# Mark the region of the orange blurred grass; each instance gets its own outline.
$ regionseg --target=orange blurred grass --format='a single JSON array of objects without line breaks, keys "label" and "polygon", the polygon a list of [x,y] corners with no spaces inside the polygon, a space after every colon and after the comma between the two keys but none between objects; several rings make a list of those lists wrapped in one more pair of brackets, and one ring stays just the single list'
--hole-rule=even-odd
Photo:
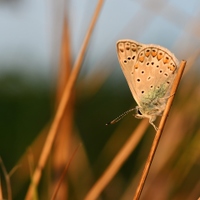
[{"label": "orange blurred grass", "polygon": [[46,140],[41,153],[38,164],[34,172],[32,179],[32,184],[30,185],[25,198],[27,200],[32,199],[34,188],[37,187],[41,177],[43,169],[49,156],[51,149],[55,139],[56,134],[60,124],[60,122],[63,116],[66,106],[68,103],[75,83],[81,68],[81,66],[86,50],[88,44],[97,19],[100,12],[103,4],[103,0],[99,0],[93,17],[89,28],[85,38],[83,42],[83,44],[80,50],[80,52],[69,77],[69,79],[64,89],[64,91],[60,102],[51,126]]},{"label": "orange blurred grass", "polygon": [[[180,87],[180,91],[187,99],[187,94],[184,88],[188,87],[189,92],[192,92],[192,96],[186,100],[188,102],[179,102],[185,106],[184,111],[178,105],[173,107],[172,112],[167,122],[171,126],[167,126],[166,132],[170,134],[164,134],[160,146],[161,151],[158,151],[154,160],[149,177],[142,195],[142,199],[146,199],[150,197],[155,199],[156,197],[163,198],[163,196],[170,193],[170,188],[163,188],[163,193],[156,191],[156,186],[162,190],[161,185],[155,183],[159,183],[158,177],[159,178],[163,175],[166,170],[166,165],[172,162],[170,159],[176,156],[176,152],[180,149],[183,144],[188,145],[185,143],[185,136],[189,132],[195,132],[192,134],[197,134],[198,137],[199,132],[196,133],[195,127],[198,125],[198,116],[196,112],[199,110],[199,104],[194,104],[194,100],[198,101],[196,97],[199,90],[199,88],[195,88],[194,85],[190,84],[194,80],[190,79],[189,81],[184,84],[182,90]],[[191,163],[187,163],[192,165],[187,168],[187,173],[185,173],[183,177],[180,174],[178,181],[185,181],[193,165],[199,161],[194,159]],[[172,179],[177,173],[177,169],[176,167],[170,168],[172,173],[170,177],[169,183],[165,185],[170,186],[170,184],[174,184],[171,187],[175,187],[175,184]],[[34,154],[38,151],[40,154],[44,140],[40,141],[40,145],[36,145],[34,149],[33,147]],[[135,184],[140,173],[139,171],[138,174],[134,174],[132,180],[127,185],[131,187],[132,181]],[[72,137],[68,139],[71,141],[66,141],[72,146],[77,144]],[[180,159],[181,162],[176,164],[180,168],[185,158],[184,154]],[[74,185],[77,185],[77,190],[81,191],[83,189],[78,187],[78,179],[74,180]],[[101,186],[101,191],[103,191],[106,187],[107,183]],[[94,75],[93,79],[89,80],[90,83],[86,85],[88,86],[94,81],[90,80],[96,80]],[[112,176],[117,175],[120,167],[119,167]],[[189,114],[194,113],[193,116],[184,116],[185,113]],[[130,199],[132,199],[133,189],[129,196]],[[58,166],[62,164],[62,159],[60,163],[56,162]],[[97,90],[99,86],[91,90],[93,91]],[[76,173],[77,168],[73,167],[74,172]],[[195,62],[196,58],[193,58],[193,62],[190,66]],[[192,54],[193,56],[195,55],[199,56],[198,51],[197,54]],[[109,143],[115,143],[114,139]],[[60,150],[57,149],[57,153],[59,154]],[[73,111],[70,111],[71,115],[73,115]],[[184,122],[189,122],[186,126]],[[173,134],[177,136],[179,137],[173,137]],[[82,163],[78,163],[78,165],[83,165]],[[78,196],[77,199],[81,198],[81,196]],[[63,189],[67,189],[67,185]],[[174,194],[174,198],[176,198],[176,194]],[[191,91],[195,89],[194,93]],[[141,121],[142,124],[146,122]],[[198,182],[196,183],[197,187],[198,187]],[[84,185],[85,188],[89,186]],[[145,143],[143,147],[145,149]],[[114,159],[118,159],[115,156]],[[98,195],[100,197],[100,191]],[[183,96],[181,98],[185,99]],[[106,170],[104,172],[106,175]],[[187,137],[190,139],[190,136]],[[194,145],[193,143],[190,145]],[[196,156],[198,157],[198,153]],[[107,179],[110,177],[106,177]]]},{"label": "orange blurred grass", "polygon": [[62,187],[65,191],[68,187],[66,185],[60,186],[63,184],[64,180],[65,177],[67,172],[68,172],[69,167],[76,153],[81,145],[79,145],[74,151],[69,160],[67,164],[66,164],[64,169],[57,183],[56,182],[56,186],[53,193],[51,197],[51,200],[54,200],[58,198],[58,199],[66,197],[64,198],[66,199],[69,197],[66,195],[63,196],[63,193],[62,196],[58,196],[59,191]]},{"label": "orange blurred grass", "polygon": [[[69,98],[69,103],[67,104],[60,122],[52,149],[50,165],[52,169],[48,171],[51,173],[50,177],[53,177],[51,181],[50,191],[54,191],[54,197],[51,198],[54,199],[56,195],[58,199],[67,199],[68,193],[68,189],[67,191],[68,186],[66,181],[60,182],[60,178],[62,171],[63,167],[68,163],[69,163],[70,151],[72,141],[73,125],[73,117],[74,109],[73,111],[74,99],[74,93],[73,90]],[[60,63],[59,70],[56,93],[56,105],[55,110],[56,110],[62,97],[63,91],[64,93],[64,88],[70,75],[72,66],[71,62],[71,49],[68,23],[65,15],[64,14],[63,27],[63,32],[60,55]],[[59,191],[57,186],[59,182]],[[54,190],[56,187],[57,193]]]},{"label": "orange blurred grass", "polygon": [[147,120],[143,119],[140,123],[138,127],[134,130],[130,137],[116,156],[115,156],[110,164],[104,172],[102,176],[101,176],[90,190],[84,199],[87,200],[97,199],[97,198],[106,186],[116,174],[119,170],[122,165],[125,161],[130,155],[133,151],[135,149],[146,130],[149,124]]},{"label": "orange blurred grass", "polygon": [[[1,168],[5,179],[5,180],[7,192],[7,198],[8,200],[12,200],[12,192],[11,188],[10,175],[7,171],[2,159],[1,158],[0,156],[0,170]],[[2,199],[4,199],[3,195],[1,181],[2,183],[1,176],[0,179],[0,199],[4,200]]]}]

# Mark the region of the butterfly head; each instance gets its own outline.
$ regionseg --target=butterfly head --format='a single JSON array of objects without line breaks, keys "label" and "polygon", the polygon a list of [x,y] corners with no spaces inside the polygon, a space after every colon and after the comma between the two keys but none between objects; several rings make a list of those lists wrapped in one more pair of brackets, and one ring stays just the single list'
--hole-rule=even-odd
[{"label": "butterfly head", "polygon": [[157,131],[157,128],[153,122],[156,120],[157,115],[152,115],[148,113],[146,113],[144,109],[141,107],[137,106],[136,108],[136,112],[135,117],[139,119],[146,118],[150,119],[149,120],[149,123],[153,126],[156,131]]}]

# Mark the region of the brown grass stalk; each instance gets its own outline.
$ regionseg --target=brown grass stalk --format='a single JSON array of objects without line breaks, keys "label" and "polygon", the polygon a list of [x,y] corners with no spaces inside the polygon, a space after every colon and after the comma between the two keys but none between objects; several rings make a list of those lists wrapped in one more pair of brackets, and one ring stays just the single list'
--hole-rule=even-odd
[{"label": "brown grass stalk", "polygon": [[157,148],[164,128],[165,122],[166,124],[167,117],[171,107],[175,94],[182,76],[186,63],[186,61],[182,61],[180,64],[180,69],[179,67],[178,73],[176,77],[173,85],[171,90],[170,97],[168,100],[167,104],[160,122],[159,125],[158,130],[156,133],[151,149],[145,165],[140,181],[136,191],[135,195],[133,199],[135,200],[139,200],[141,194],[147,177],[151,165]]},{"label": "brown grass stalk", "polygon": [[[60,122],[64,113],[66,105],[67,105],[72,91],[81,68],[81,66],[86,50],[88,44],[93,30],[97,20],[104,1],[103,0],[99,0],[95,11],[92,19],[81,48],[77,59],[75,63],[68,81],[66,85],[60,102],[54,118],[52,123],[46,140],[40,156],[38,164],[34,172],[32,179],[32,183],[29,187],[25,198],[27,200],[32,199],[33,192],[35,186],[36,188],[40,180],[42,173],[42,171],[45,165],[50,153],[59,125]],[[32,187],[32,184],[34,184],[34,187]]]},{"label": "brown grass stalk", "polygon": [[2,186],[1,181],[1,176],[0,178],[0,199],[4,199],[3,198]]},{"label": "brown grass stalk", "polygon": [[78,147],[77,145],[77,147],[74,151],[65,167],[61,176],[59,180],[55,189],[51,198],[51,200],[55,200],[56,198],[56,196],[60,187],[61,184],[65,177],[71,162],[72,162],[72,160],[74,157],[79,148],[80,148],[81,144],[80,143]]},{"label": "brown grass stalk", "polygon": [[[60,121],[55,140],[54,141],[54,145],[52,149],[51,161],[50,166],[51,164],[51,169],[50,173],[53,178],[51,181],[51,185],[50,187],[54,189],[57,185],[60,175],[60,170],[65,166],[69,159],[70,144],[72,139],[71,137],[73,132],[73,119],[74,111],[73,113],[74,103],[74,92],[72,92],[69,100],[64,112],[65,113],[62,117],[61,121]],[[59,74],[57,80],[57,84],[56,105],[55,107],[56,109],[60,101],[66,84],[68,79],[69,79],[72,67],[71,56],[70,34],[67,16],[64,16],[62,36],[62,41],[61,46],[60,57]],[[67,181],[62,181],[57,196],[58,199],[67,199],[68,193],[68,185]],[[52,189],[49,190],[52,191]]]},{"label": "brown grass stalk", "polygon": [[[0,156],[0,166],[4,175],[6,184],[7,194],[7,198],[5,199],[10,200],[12,200],[12,192],[11,188],[10,177],[7,171],[2,159],[1,158]],[[0,196],[1,194],[3,198],[2,190],[0,188],[1,191]],[[1,188],[1,183],[0,186]]]},{"label": "brown grass stalk", "polygon": [[92,200],[97,199],[97,198],[106,186],[118,171],[122,165],[129,156],[133,151],[144,134],[149,124],[150,123],[146,120],[142,120],[137,128],[133,132],[130,137],[120,151],[115,157],[104,173],[94,185],[88,193],[85,198],[85,200]]}]

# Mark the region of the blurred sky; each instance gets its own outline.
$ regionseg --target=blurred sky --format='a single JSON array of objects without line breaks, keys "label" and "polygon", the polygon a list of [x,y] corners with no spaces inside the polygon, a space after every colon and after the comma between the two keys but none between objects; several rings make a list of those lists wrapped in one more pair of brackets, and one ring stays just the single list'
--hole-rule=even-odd
[{"label": "blurred sky", "polygon": [[[39,0],[0,0],[0,7],[0,64],[1,76],[4,72],[17,71],[30,75],[34,72],[46,76],[52,75],[52,67],[58,60],[60,42],[64,7],[66,7],[67,15],[69,22],[71,43],[73,55],[75,59],[82,42],[94,11],[97,1],[85,0],[73,0],[65,2],[60,0],[56,1],[50,0],[43,1]],[[200,45],[200,36],[198,28],[200,19],[200,0],[167,0],[106,0],[104,4],[101,14],[92,37],[86,59],[87,67],[93,68],[96,66],[102,66],[102,63],[106,65],[107,60],[113,59],[117,60],[115,49],[115,44],[118,39],[124,39],[128,38],[144,43],[155,43],[164,46],[169,49],[180,59],[186,59],[191,56],[192,52],[197,50]]]}]

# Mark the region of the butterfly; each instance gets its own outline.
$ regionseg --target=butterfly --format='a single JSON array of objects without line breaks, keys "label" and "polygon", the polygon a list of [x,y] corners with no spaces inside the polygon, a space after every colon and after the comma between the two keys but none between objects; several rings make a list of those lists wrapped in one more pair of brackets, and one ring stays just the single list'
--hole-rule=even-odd
[{"label": "butterfly", "polygon": [[138,105],[134,108],[127,111],[107,124],[112,124],[118,121],[131,111],[136,110],[135,118],[148,118],[151,125],[157,130],[157,128],[154,123],[157,117],[157,116],[161,116],[166,106],[167,101],[170,96],[170,91],[172,86],[179,67],[179,62],[177,58],[167,49],[163,47],[157,45],[151,44],[142,44],[132,40],[126,39],[128,40],[119,40],[117,43],[117,51],[118,59],[125,77],[134,99]]}]

